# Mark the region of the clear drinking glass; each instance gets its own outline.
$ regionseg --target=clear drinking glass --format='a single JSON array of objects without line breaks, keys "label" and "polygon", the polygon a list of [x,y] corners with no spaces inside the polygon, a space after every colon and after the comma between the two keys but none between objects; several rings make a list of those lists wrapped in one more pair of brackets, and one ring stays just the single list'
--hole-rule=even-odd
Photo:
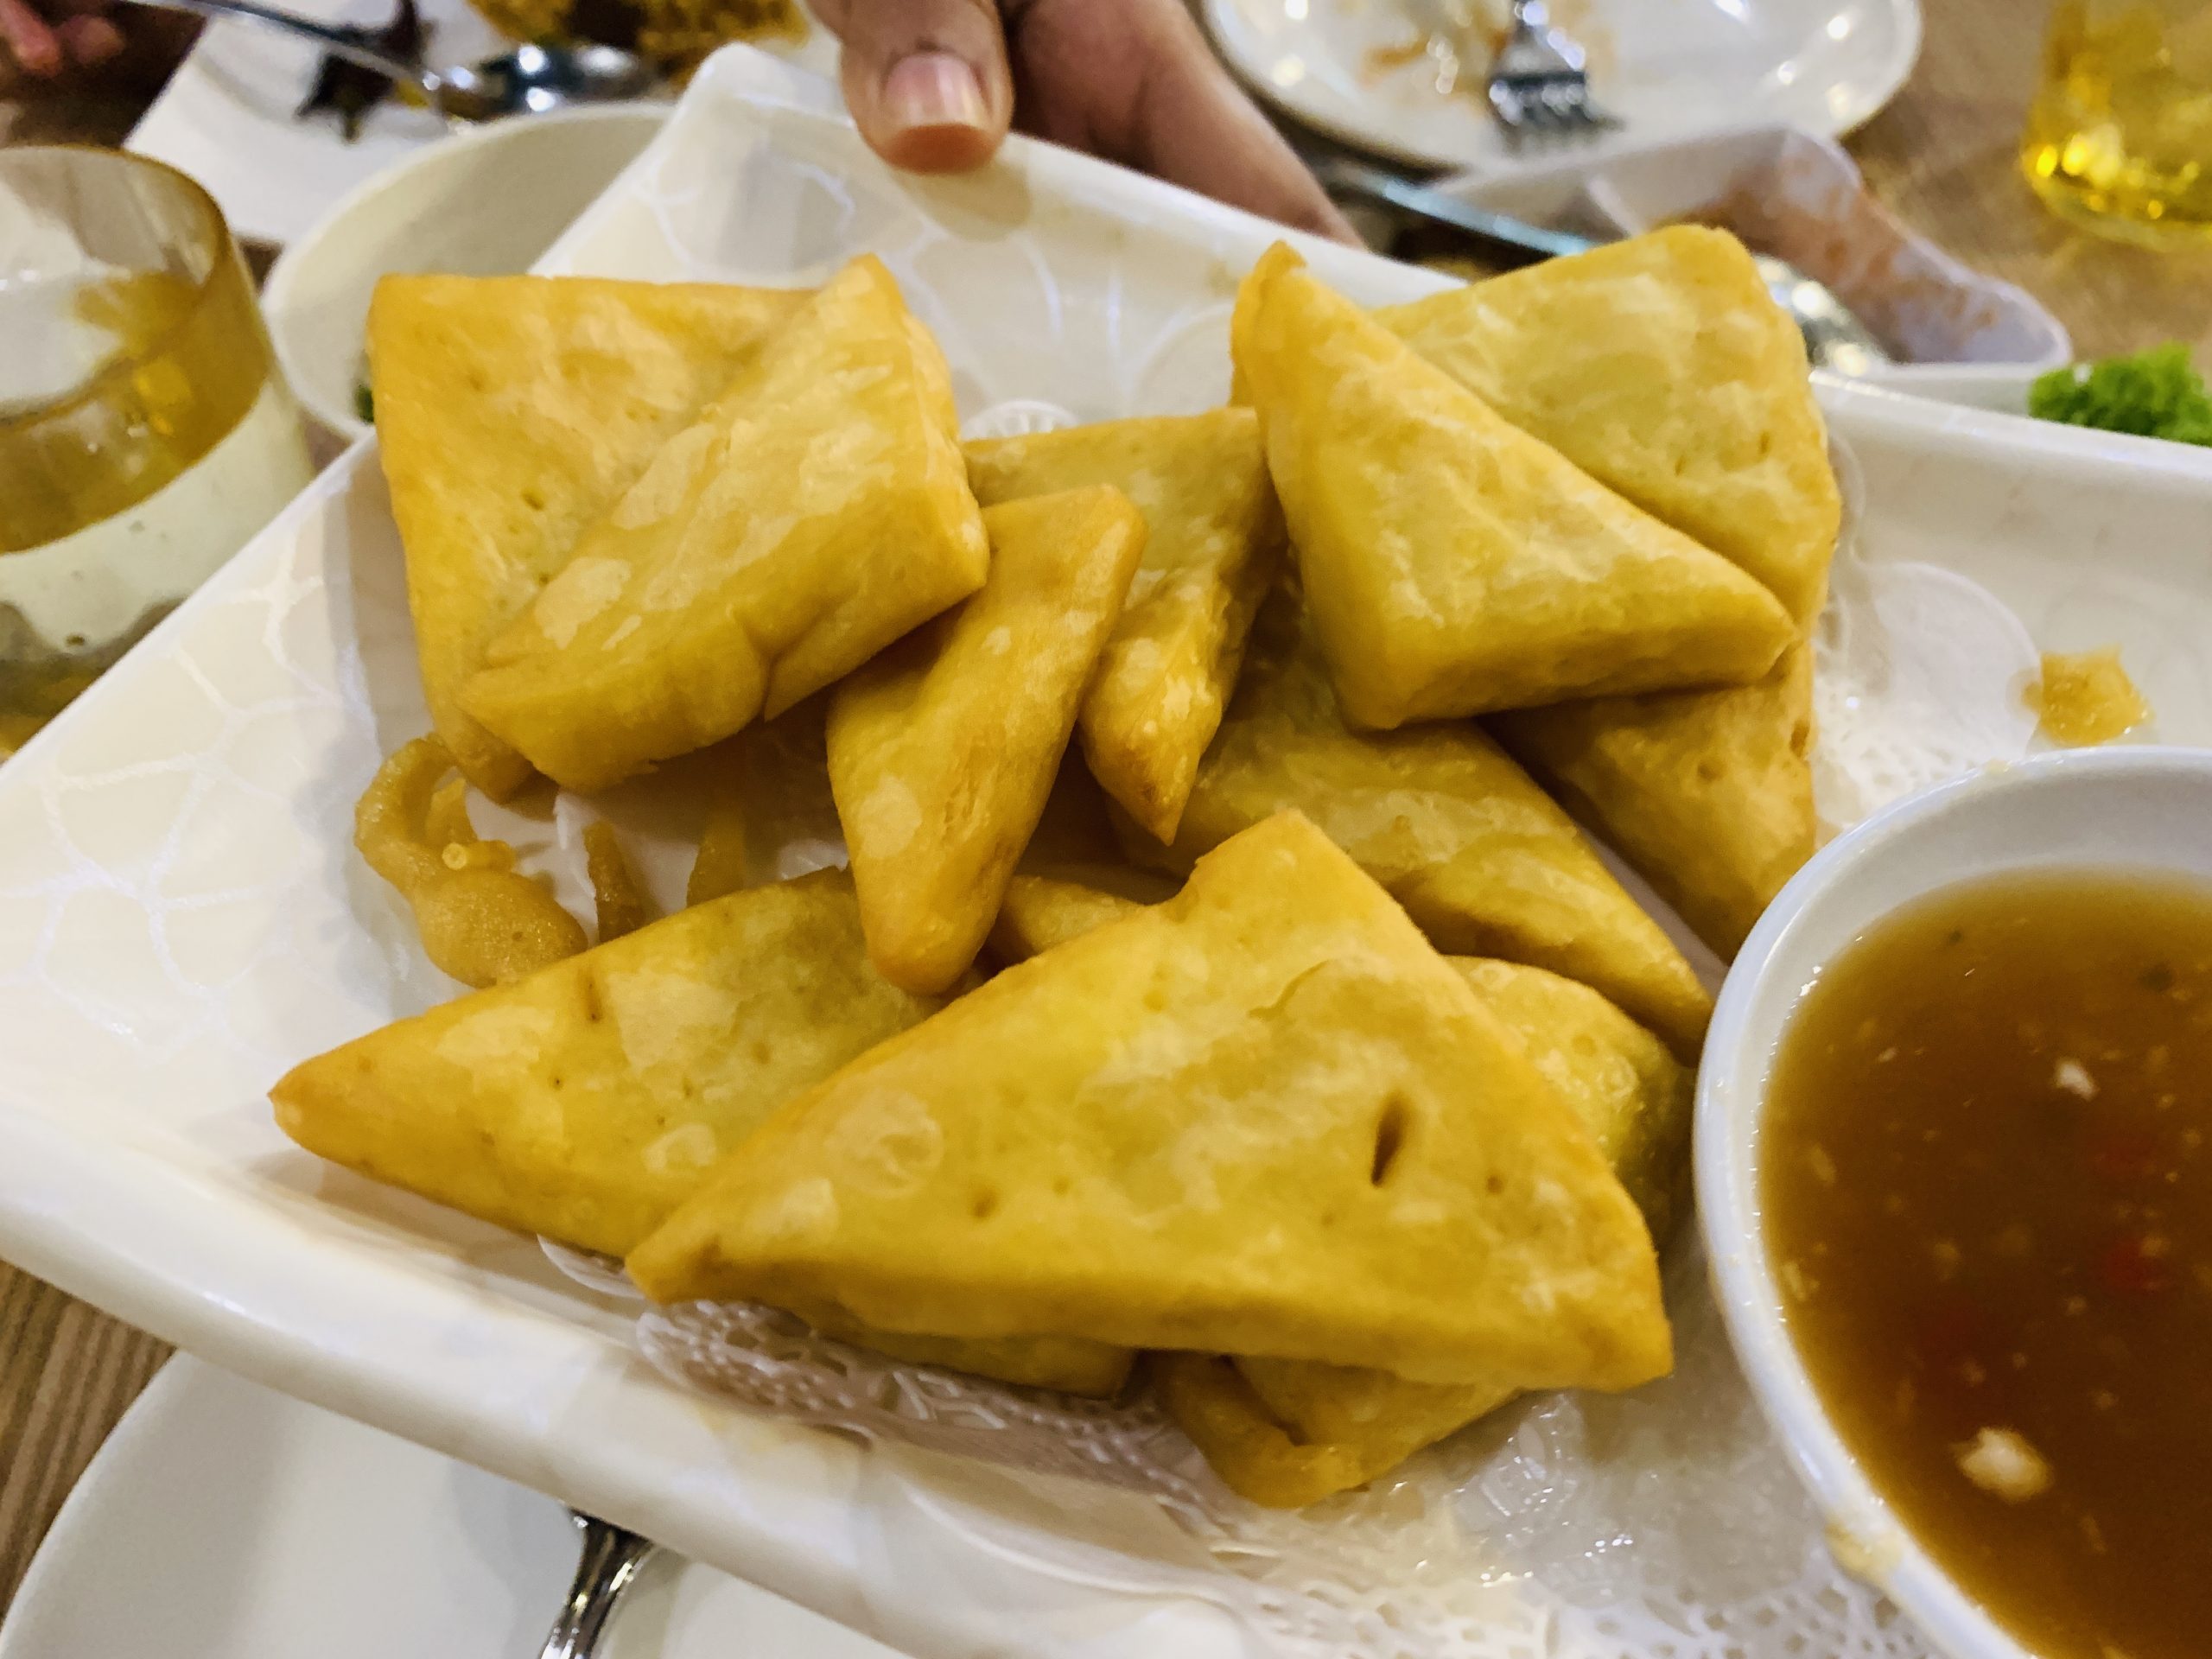
[{"label": "clear drinking glass", "polygon": [[276,369],[249,276],[218,208],[203,189],[175,170],[118,151],[69,147],[0,149],[0,757],[12,752],[255,533],[313,474],[301,418]]},{"label": "clear drinking glass", "polygon": [[2158,246],[2212,245],[2212,0],[2059,0],[2050,23],[2043,77],[2023,139],[2022,164],[2030,183],[2056,213],[2101,235]]}]

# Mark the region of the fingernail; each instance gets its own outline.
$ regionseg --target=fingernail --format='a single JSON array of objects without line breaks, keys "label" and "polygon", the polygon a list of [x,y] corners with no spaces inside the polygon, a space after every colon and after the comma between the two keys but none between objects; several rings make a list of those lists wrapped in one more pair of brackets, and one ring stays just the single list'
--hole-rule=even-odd
[{"label": "fingernail", "polygon": [[983,128],[988,117],[980,84],[970,65],[954,54],[934,51],[914,54],[893,65],[883,83],[883,108],[890,121],[900,130],[952,127]]}]

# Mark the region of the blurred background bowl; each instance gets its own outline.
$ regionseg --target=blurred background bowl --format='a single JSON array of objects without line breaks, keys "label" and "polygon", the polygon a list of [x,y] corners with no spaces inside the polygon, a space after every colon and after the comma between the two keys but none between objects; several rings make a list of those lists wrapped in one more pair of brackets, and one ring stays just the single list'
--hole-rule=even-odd
[{"label": "blurred background bowl", "polygon": [[263,293],[263,306],[278,361],[298,400],[315,419],[350,442],[368,434],[359,391],[365,382],[363,329],[377,280],[388,273],[434,271],[483,276],[524,272],[649,143],[671,112],[666,104],[622,104],[510,118],[435,143],[404,158],[350,192],[274,262]]}]

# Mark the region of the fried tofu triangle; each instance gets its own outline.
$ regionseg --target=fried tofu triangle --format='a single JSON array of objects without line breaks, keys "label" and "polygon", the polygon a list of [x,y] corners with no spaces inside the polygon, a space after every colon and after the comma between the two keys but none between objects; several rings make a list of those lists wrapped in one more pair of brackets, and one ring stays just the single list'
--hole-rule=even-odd
[{"label": "fried tofu triangle", "polygon": [[482,664],[485,649],[568,561],[579,536],[629,490],[660,446],[692,421],[808,296],[803,290],[569,278],[390,275],[378,283],[367,322],[380,455],[404,550],[409,595],[425,691],[435,729],[471,783],[503,799],[529,777],[529,764],[461,709],[461,686]]},{"label": "fried tofu triangle", "polygon": [[1802,625],[1821,610],[1841,505],[1799,332],[1772,300],[1751,255],[1732,234],[1708,227],[1675,226],[1376,312],[1376,320],[1504,417],[1619,494],[1732,562],[1769,588]]},{"label": "fried tofu triangle", "polygon": [[1082,747],[1092,773],[1110,796],[1159,839],[1171,840],[1198,763],[1235,683],[1246,635],[1280,562],[1284,534],[1255,415],[1247,408],[1225,408],[1192,416],[1127,419],[1040,435],[969,442],[965,450],[972,486],[984,505],[1086,485],[1111,484],[1128,495],[1147,522],[1144,560],[1084,702],[1080,721]]},{"label": "fried tofu triangle", "polygon": [[632,1248],[779,1104],[884,1039],[921,1020],[938,1005],[888,986],[867,963],[850,881],[840,872],[827,872],[698,905],[502,988],[479,992],[383,1028],[296,1067],[272,1090],[281,1128],[310,1151],[498,1224],[619,1255]]},{"label": "fried tofu triangle", "polygon": [[1489,723],[1501,739],[1594,832],[1617,849],[1716,954],[1731,958],[1777,893],[1815,851],[1817,823],[1808,753],[1812,724],[1810,650],[1800,643],[1762,681],[1741,688],[1567,703],[1493,716]]},{"label": "fried tofu triangle", "polygon": [[[1414,1384],[1378,1370],[1249,1357],[1230,1360],[1191,1354],[1160,1356],[1154,1367],[1167,1408],[1230,1487],[1255,1503],[1295,1508],[1376,1478],[1414,1452],[1491,1411],[1518,1392],[1503,1378],[1448,1387]],[[1694,1079],[1657,1039],[1590,989],[1539,969],[1500,962],[1455,959],[1453,965],[1520,1041],[1529,1057],[1587,1126],[1659,1238],[1670,1230],[1682,1198]]]},{"label": "fried tofu triangle", "polygon": [[635,485],[581,537],[571,558],[527,611],[493,641],[462,696],[468,712],[564,785],[588,791],[726,737],[764,714],[771,717],[866,661],[888,643],[982,586],[988,561],[984,533],[955,440],[956,416],[945,361],[879,262],[867,256],[852,263],[809,302],[695,423],[664,443]]},{"label": "fried tofu triangle", "polygon": [[1018,874],[1013,878],[988,940],[994,953],[1005,965],[1014,965],[1114,920],[1119,920],[1142,909],[1144,902],[1077,882],[1052,877]]},{"label": "fried tofu triangle", "polygon": [[[692,907],[508,986],[477,993],[371,1033],[296,1067],[271,1090],[278,1125],[296,1142],[327,1159],[499,1224],[620,1255],[645,1236],[785,1099],[933,1010],[937,1003],[895,990],[867,964],[851,885],[842,872],[827,871]],[[899,1354],[1040,1385],[1110,1394],[1128,1368],[1128,1355],[1097,1344],[1004,1344],[988,1352],[900,1338],[881,1345],[849,1321],[830,1333]]]},{"label": "fried tofu triangle", "polygon": [[1175,899],[1097,929],[1001,975],[792,1102],[629,1258],[632,1276],[655,1299],[752,1297],[798,1312],[832,1307],[875,1327],[984,1338],[1061,1334],[1120,1344],[1368,1363],[1433,1383],[1502,1377],[1521,1386],[1631,1387],[1668,1369],[1671,1345],[1645,1224],[1581,1124],[1457,972],[1434,953],[1387,894],[1302,817],[1287,813],[1217,849]]},{"label": "fried tofu triangle", "polygon": [[998,911],[1010,876],[1043,811],[1102,648],[1118,616],[1145,543],[1145,520],[1118,489],[1093,487],[1008,503],[984,512],[993,554],[985,587],[955,610],[918,630],[839,684],[830,696],[827,730],[829,777],[849,848],[871,959],[891,982],[925,995],[945,990],[970,966]]},{"label": "fried tofu triangle", "polygon": [[1751,681],[1765,672],[1793,636],[1789,618],[1771,594],[1725,559],[1629,504],[1491,410],[1478,397],[1411,351],[1389,331],[1303,270],[1296,256],[1279,245],[1257,264],[1239,293],[1231,334],[1236,368],[1263,426],[1268,459],[1324,652],[1347,717],[1370,729],[1592,696]]},{"label": "fried tofu triangle", "polygon": [[1346,728],[1294,587],[1272,594],[1254,630],[1239,690],[1203,765],[1175,844],[1163,849],[1137,832],[1124,836],[1130,855],[1179,870],[1221,842],[1287,808],[1302,811],[1389,891],[1440,950],[1529,963],[1590,985],[1664,1036],[1682,1058],[1696,1056],[1712,1003],[1681,950],[1618,883],[1570,818],[1495,742],[1471,723],[1430,724],[1386,734],[1359,734]]}]

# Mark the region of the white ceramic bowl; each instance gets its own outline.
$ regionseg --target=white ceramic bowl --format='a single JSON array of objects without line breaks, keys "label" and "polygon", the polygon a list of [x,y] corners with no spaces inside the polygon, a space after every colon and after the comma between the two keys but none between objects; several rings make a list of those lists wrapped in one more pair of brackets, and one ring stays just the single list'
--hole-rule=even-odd
[{"label": "white ceramic bowl", "polygon": [[368,432],[356,410],[356,388],[362,377],[364,331],[370,299],[378,277],[391,272],[440,271],[481,276],[524,272],[644,149],[671,113],[670,105],[620,104],[513,118],[435,143],[393,164],[346,194],[275,262],[264,290],[263,303],[278,361],[300,402],[321,423],[351,441]]},{"label": "white ceramic bowl", "polygon": [[2137,868],[2212,880],[2212,750],[2142,747],[2059,752],[1947,784],[1904,800],[1833,842],[1790,881],[1749,938],[1723,988],[1706,1046],[1696,1108],[1696,1181],[1701,1224],[1730,1336],[1762,1405],[1827,1521],[1830,1543],[1847,1570],[1886,1591],[1953,1659],[2031,1659],[1916,1544],[1831,1426],[1785,1325],[1782,1300],[1766,1249],[1759,1192],[1765,1094],[1778,1046],[1800,999],[1822,966],[1897,907],[1946,886],[2003,871],[2039,866]]}]

